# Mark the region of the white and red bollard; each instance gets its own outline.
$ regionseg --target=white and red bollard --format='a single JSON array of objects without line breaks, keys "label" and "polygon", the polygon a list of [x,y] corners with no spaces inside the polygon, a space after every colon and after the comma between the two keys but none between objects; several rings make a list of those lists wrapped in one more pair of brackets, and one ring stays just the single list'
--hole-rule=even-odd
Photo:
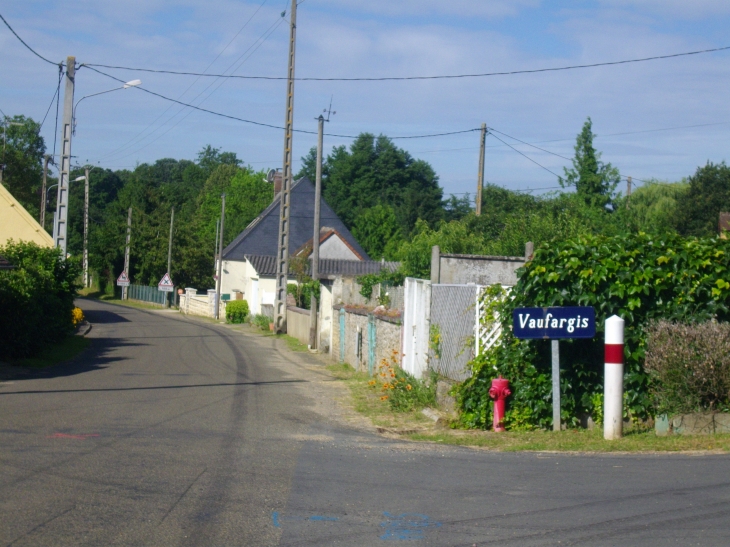
[{"label": "white and red bollard", "polygon": [[622,437],[623,415],[623,387],[624,365],[624,319],[614,315],[605,320],[605,354],[604,377],[604,439],[609,440],[614,440]]},{"label": "white and red bollard", "polygon": [[509,381],[501,376],[492,380],[492,384],[489,391],[489,396],[494,400],[493,423],[493,430],[496,432],[504,432],[505,400],[512,393],[509,389]]}]

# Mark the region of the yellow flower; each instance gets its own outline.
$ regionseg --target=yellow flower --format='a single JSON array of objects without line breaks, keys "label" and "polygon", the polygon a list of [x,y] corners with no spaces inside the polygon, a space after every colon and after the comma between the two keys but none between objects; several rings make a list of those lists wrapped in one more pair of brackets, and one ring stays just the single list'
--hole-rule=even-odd
[{"label": "yellow flower", "polygon": [[410,391],[412,388],[412,387],[409,383],[406,387],[406,389]]},{"label": "yellow flower", "polygon": [[384,397],[383,395],[380,399],[383,401],[387,400],[388,398],[388,397],[386,394]]},{"label": "yellow flower", "polygon": [[76,326],[84,320],[84,317],[83,312],[80,308],[76,307],[74,307],[72,311],[72,322],[73,326]]}]

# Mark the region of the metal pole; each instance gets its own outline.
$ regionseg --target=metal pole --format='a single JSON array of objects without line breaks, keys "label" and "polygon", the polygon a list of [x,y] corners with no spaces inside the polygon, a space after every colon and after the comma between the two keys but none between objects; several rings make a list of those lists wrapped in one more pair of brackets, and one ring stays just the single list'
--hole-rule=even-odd
[{"label": "metal pole", "polygon": [[220,222],[219,245],[219,250],[217,270],[216,290],[214,312],[215,319],[219,319],[219,313],[221,293],[222,273],[222,262],[223,256],[222,256],[224,237],[225,198],[225,194],[221,194],[222,202],[222,208]]},{"label": "metal pole", "polygon": [[553,415],[553,431],[561,431],[561,404],[560,381],[559,354],[559,340],[551,340],[552,358],[552,393]]},{"label": "metal pole", "polygon": [[[171,262],[172,242],[173,236],[174,214],[174,206],[171,209],[171,215],[170,228],[168,250],[167,273],[171,278]],[[170,299],[166,296],[166,307],[170,308]],[[174,291],[173,293],[173,299],[174,297]]]},{"label": "metal pole", "polygon": [[480,137],[480,150],[479,163],[478,178],[476,196],[476,204],[475,202],[476,209],[475,213],[477,216],[481,215],[482,201],[482,196],[485,162],[485,141],[487,129],[486,123],[482,123]]},{"label": "metal pole", "polygon": [[44,154],[44,163],[42,185],[41,199],[40,210],[40,222],[41,226],[45,229],[45,224],[46,206],[47,198],[46,194],[47,188],[47,180],[48,166],[50,159],[50,155]]},{"label": "metal pole", "polygon": [[624,364],[624,329],[625,323],[623,319],[614,315],[605,320],[605,353],[604,376],[604,440],[615,440],[623,436],[623,386]]},{"label": "metal pole", "polygon": [[[321,185],[322,169],[324,117],[321,114],[318,118],[318,137],[317,158],[315,188],[314,209],[314,228],[312,258],[312,279],[317,280],[319,276],[319,259],[320,225]],[[309,343],[310,349],[317,349],[318,344],[317,339],[318,318],[317,314],[318,306],[318,300],[314,293],[312,293],[310,303],[310,324]]]},{"label": "metal pole", "polygon": [[[129,207],[128,212],[127,227],[126,242],[125,251],[124,270],[129,280],[130,254],[131,228],[132,220],[132,207]],[[128,294],[128,287],[124,286],[122,288],[122,299],[126,301]]]},{"label": "metal pole", "polygon": [[277,260],[277,281],[275,298],[274,327],[276,333],[286,332],[286,307],[288,276],[290,213],[290,195],[292,183],[292,173],[291,169],[292,159],[293,124],[294,89],[297,0],[292,0],[290,18],[290,40],[289,49],[285,133],[283,160],[282,187],[280,194],[280,215]]},{"label": "metal pole", "polygon": [[89,288],[89,268],[88,245],[89,203],[89,189],[90,185],[89,178],[89,168],[85,168],[85,190],[84,213],[84,225],[83,248],[83,253],[84,287]]},{"label": "metal pole", "polygon": [[57,205],[56,210],[57,214],[56,231],[54,235],[55,245],[61,249],[63,258],[65,261],[67,249],[67,234],[70,166],[72,127],[73,102],[75,79],[75,57],[69,56],[66,63],[66,81],[64,101],[64,109],[61,136],[61,160],[59,172],[59,182],[57,192]]}]

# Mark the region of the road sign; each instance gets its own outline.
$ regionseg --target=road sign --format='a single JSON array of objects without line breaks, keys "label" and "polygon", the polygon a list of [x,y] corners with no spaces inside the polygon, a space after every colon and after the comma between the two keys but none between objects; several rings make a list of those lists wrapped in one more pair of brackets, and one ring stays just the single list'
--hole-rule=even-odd
[{"label": "road sign", "polygon": [[174,288],[174,285],[168,273],[166,273],[163,277],[158,284],[158,290],[165,292],[173,292]]},{"label": "road sign", "polygon": [[130,281],[125,271],[123,271],[120,275],[117,280],[117,286],[127,287],[130,285]]},{"label": "road sign", "polygon": [[516,308],[513,312],[513,333],[516,338],[527,339],[560,339],[583,338],[594,338],[596,329],[595,320],[595,311],[593,307],[547,307],[545,308]]}]

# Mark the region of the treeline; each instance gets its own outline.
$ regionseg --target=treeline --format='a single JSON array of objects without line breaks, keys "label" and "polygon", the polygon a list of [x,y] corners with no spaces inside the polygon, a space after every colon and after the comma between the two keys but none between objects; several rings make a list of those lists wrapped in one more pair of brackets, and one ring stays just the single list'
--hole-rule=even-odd
[{"label": "treeline", "polygon": [[[668,183],[652,180],[637,188],[629,198],[617,190],[621,177],[617,168],[601,161],[601,155],[593,146],[592,124],[589,118],[577,138],[573,164],[559,181],[565,190],[537,197],[487,184],[483,191],[482,216],[476,216],[469,196],[445,198],[436,173],[426,161],[416,159],[382,135],[362,134],[349,146],[334,147],[323,162],[323,196],[373,259],[402,260],[404,274],[428,278],[431,245],[440,245],[443,252],[522,256],[526,241],[539,243],[597,234],[612,236],[642,232],[708,236],[717,232],[718,213],[730,205],[730,169],[723,163],[705,165],[681,182]],[[102,285],[112,283],[123,267],[127,212],[132,207],[131,279],[136,283],[155,285],[167,268],[167,249],[171,208],[175,209],[172,274],[175,285],[204,289],[213,286],[213,261],[216,226],[220,213],[221,193],[226,193],[225,244],[237,236],[273,199],[273,187],[264,180],[265,172],[251,169],[234,153],[206,146],[194,160],[161,159],[152,164],[141,164],[132,170],[111,170],[93,166],[90,171],[90,263]],[[4,183],[36,219],[39,211],[43,154],[47,151],[36,122],[22,116],[5,119],[22,125],[8,125]],[[83,182],[71,182],[68,251],[77,256],[83,252]],[[316,150],[303,157],[303,167],[295,177],[315,178]],[[45,228],[51,233],[56,191],[51,191]],[[84,173],[81,167],[71,172],[71,181]]]}]

